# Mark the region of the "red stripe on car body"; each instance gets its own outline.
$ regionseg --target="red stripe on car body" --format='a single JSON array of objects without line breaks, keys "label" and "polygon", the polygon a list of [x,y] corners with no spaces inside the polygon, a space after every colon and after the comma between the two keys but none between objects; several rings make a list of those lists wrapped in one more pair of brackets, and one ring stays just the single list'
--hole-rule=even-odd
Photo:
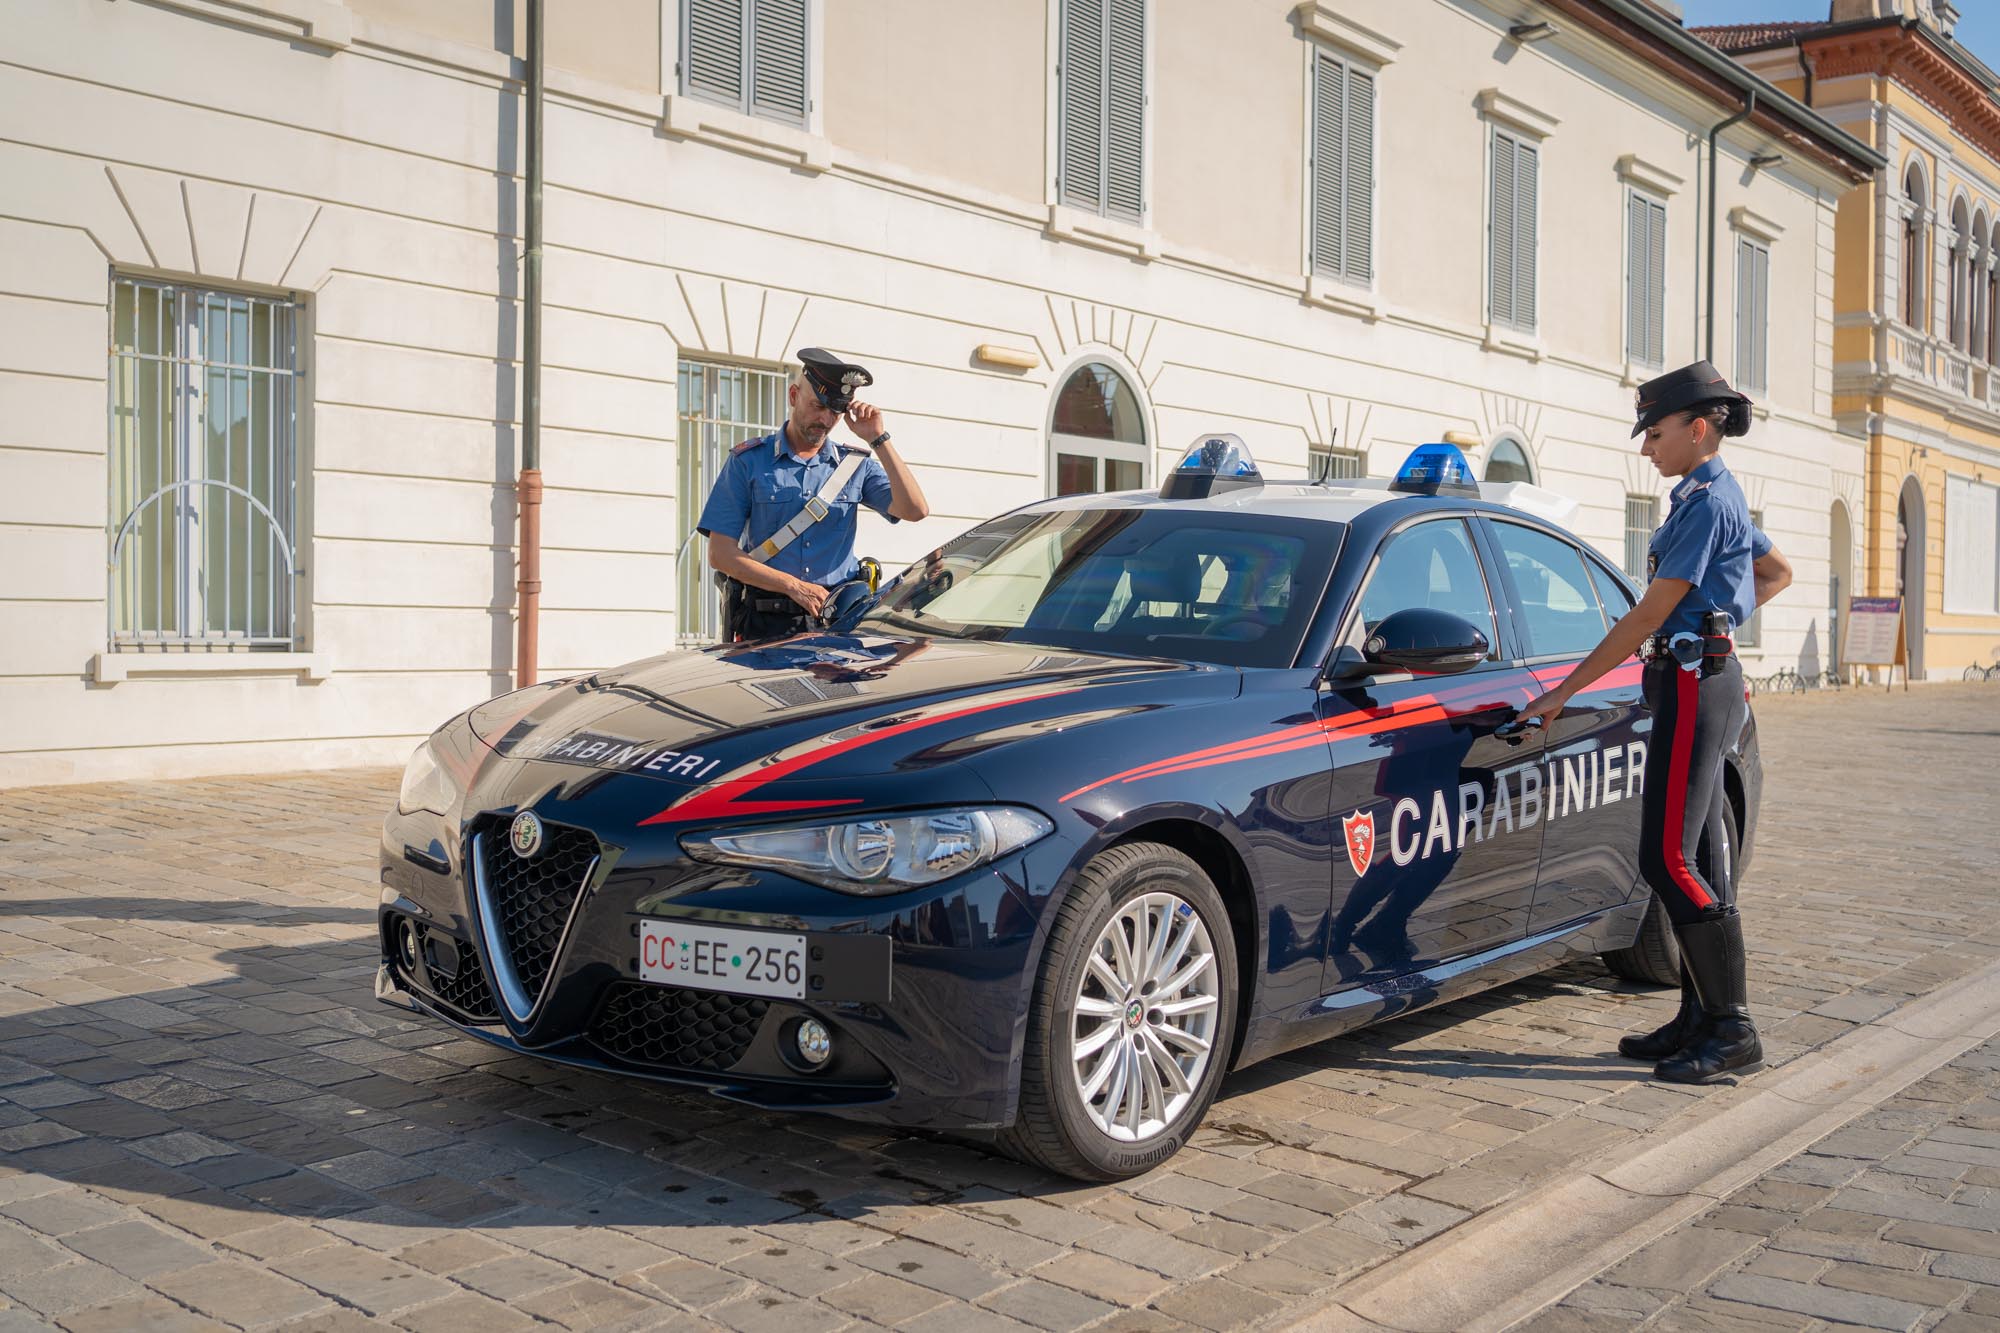
[{"label": "red stripe on car body", "polygon": [[792,756],[721,779],[683,797],[658,813],[640,821],[640,826],[716,818],[782,813],[862,804],[863,797],[811,800],[743,800],[744,796],[777,780],[858,748],[918,729],[1012,705],[1038,701],[1076,692],[1081,686],[1026,696],[989,701],[928,716],[921,716],[830,741],[816,741]]}]

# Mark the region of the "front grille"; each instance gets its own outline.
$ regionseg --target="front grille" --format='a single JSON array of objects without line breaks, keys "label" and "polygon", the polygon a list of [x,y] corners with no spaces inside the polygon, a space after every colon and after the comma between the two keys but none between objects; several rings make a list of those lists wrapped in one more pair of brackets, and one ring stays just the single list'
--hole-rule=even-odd
[{"label": "front grille", "polygon": [[[475,1019],[493,1020],[498,1018],[498,1010],[472,946],[453,937],[451,941],[457,952],[459,967],[456,976],[446,979],[426,961],[423,967],[424,979],[432,993],[440,1000]],[[419,921],[415,924],[420,958],[430,959],[429,943],[433,928]]]},{"label": "front grille", "polygon": [[484,888],[497,918],[503,948],[516,976],[530,999],[538,999],[551,972],[562,936],[587,877],[600,852],[596,838],[582,829],[545,822],[545,844],[535,857],[523,859],[512,850],[507,839],[507,822],[497,817],[482,818],[476,832],[482,835]]},{"label": "front grille", "polygon": [[588,1032],[591,1042],[610,1055],[636,1064],[722,1071],[734,1065],[749,1047],[770,1004],[764,999],[622,981],[610,987]]}]

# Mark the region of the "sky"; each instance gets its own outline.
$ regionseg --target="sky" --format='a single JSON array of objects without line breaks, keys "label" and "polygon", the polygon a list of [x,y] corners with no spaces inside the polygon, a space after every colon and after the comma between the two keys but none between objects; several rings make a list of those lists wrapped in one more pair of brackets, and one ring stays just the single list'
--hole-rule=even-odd
[{"label": "sky", "polygon": [[[1686,26],[1793,20],[1825,20],[1829,12],[1828,0],[1683,0]],[[2000,69],[2000,0],[1957,0],[1961,15],[1956,31],[1958,39],[1989,67]]]}]

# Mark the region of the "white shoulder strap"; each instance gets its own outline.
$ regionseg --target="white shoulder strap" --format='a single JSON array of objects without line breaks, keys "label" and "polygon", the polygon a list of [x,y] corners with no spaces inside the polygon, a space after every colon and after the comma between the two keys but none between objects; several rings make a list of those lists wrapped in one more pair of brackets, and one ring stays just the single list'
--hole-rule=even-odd
[{"label": "white shoulder strap", "polygon": [[828,513],[831,505],[869,456],[865,450],[848,448],[841,461],[816,494],[808,500],[800,513],[753,550],[745,551],[751,558],[760,562],[768,562]]}]

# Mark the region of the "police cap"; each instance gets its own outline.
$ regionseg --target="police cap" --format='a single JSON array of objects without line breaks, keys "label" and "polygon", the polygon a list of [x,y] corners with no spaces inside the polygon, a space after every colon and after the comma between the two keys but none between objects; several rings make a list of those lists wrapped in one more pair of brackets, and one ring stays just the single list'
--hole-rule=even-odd
[{"label": "police cap", "polygon": [[843,361],[821,348],[803,348],[796,353],[808,382],[822,405],[832,411],[845,412],[851,404],[855,390],[872,384],[872,374],[861,366]]},{"label": "police cap", "polygon": [[1750,399],[1732,388],[1721,374],[1707,361],[1703,359],[1649,381],[1639,387],[1636,394],[1637,419],[1631,434],[1635,437],[1671,414],[1711,404],[1729,404],[1733,410],[1724,434],[1743,435],[1748,429]]}]

